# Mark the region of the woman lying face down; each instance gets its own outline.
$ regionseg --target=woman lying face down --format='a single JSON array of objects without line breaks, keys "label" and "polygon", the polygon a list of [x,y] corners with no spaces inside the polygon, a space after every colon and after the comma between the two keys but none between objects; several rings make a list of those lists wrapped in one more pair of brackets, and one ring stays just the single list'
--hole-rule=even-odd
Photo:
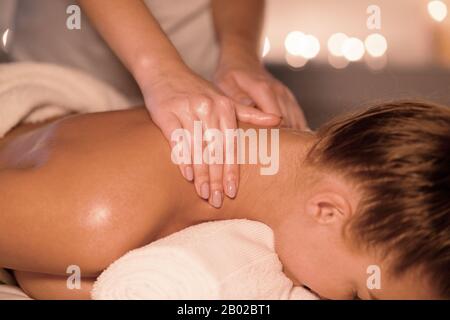
[{"label": "woman lying face down", "polygon": [[[170,156],[170,148],[157,128],[150,122],[144,109],[71,116],[37,126],[23,126],[15,129],[0,142],[0,266],[14,270],[17,281],[25,292],[35,298],[90,298],[89,292],[97,276],[111,263],[127,252],[192,225],[213,220],[243,218],[264,222],[274,231],[276,249],[287,276],[297,285],[304,285],[326,299],[422,299],[449,298],[450,242],[450,110],[439,106],[409,102],[402,102],[379,106],[332,123],[322,128],[317,134],[280,130],[279,169],[276,175],[260,175],[261,164],[241,164],[240,190],[234,200],[225,199],[222,208],[214,209],[192,191],[193,184],[184,180]],[[81,267],[82,290],[66,289],[67,268],[73,265]]]}]

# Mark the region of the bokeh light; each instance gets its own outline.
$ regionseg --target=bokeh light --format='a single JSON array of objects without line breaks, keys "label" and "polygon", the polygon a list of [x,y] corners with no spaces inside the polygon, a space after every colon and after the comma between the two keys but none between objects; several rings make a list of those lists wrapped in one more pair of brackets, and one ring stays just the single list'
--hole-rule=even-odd
[{"label": "bokeh light", "polygon": [[9,29],[5,29],[7,30],[3,33],[2,37],[2,41],[3,47],[7,48],[6,47],[8,39]]},{"label": "bokeh light", "polygon": [[286,53],[285,57],[286,61],[291,68],[297,69],[301,68],[305,66],[309,60],[306,58],[302,56],[297,55],[293,55],[289,53]]},{"label": "bokeh light", "polygon": [[387,46],[387,41],[383,35],[376,33],[369,35],[365,40],[365,46],[368,53],[373,57],[380,57],[384,55],[386,53],[388,45]]},{"label": "bokeh light", "polygon": [[301,52],[301,44],[302,40],[305,35],[302,32],[298,31],[292,31],[286,36],[285,43],[285,47],[287,51],[289,54],[299,56]]},{"label": "bokeh light", "polygon": [[386,67],[388,62],[388,58],[387,55],[384,55],[379,57],[375,57],[368,55],[365,57],[365,61],[368,67],[373,71],[381,71]]},{"label": "bokeh light", "polygon": [[329,38],[328,42],[328,46],[329,52],[333,55],[337,57],[342,57],[343,55],[342,48],[344,43],[348,38],[347,34],[341,33],[335,33]]},{"label": "bokeh light", "polygon": [[266,57],[270,51],[271,47],[270,42],[268,38],[269,37],[265,37],[263,47],[262,53],[262,57]]},{"label": "bokeh light", "polygon": [[346,59],[352,62],[360,60],[364,55],[365,53],[365,48],[363,43],[360,39],[353,37],[346,39],[343,44],[342,49],[343,54]]},{"label": "bokeh light", "polygon": [[328,57],[328,61],[331,66],[337,69],[342,69],[348,66],[349,64],[349,60],[348,60],[342,56],[336,56],[332,54],[329,54]]},{"label": "bokeh light", "polygon": [[287,36],[285,40],[285,47],[287,51],[290,55],[296,56],[300,56],[307,59],[311,59],[317,56],[320,51],[320,43],[318,39],[312,35],[307,35],[299,31],[291,31]]},{"label": "bokeh light", "polygon": [[428,11],[431,17],[435,20],[439,22],[441,22],[447,17],[448,11],[447,5],[443,2],[438,0],[433,0],[435,1],[430,1],[428,4]]},{"label": "bokeh light", "polygon": [[311,59],[317,56],[320,51],[320,43],[318,39],[315,36],[311,35],[306,35],[305,38],[305,43],[304,48],[302,54],[302,56],[308,59]]}]

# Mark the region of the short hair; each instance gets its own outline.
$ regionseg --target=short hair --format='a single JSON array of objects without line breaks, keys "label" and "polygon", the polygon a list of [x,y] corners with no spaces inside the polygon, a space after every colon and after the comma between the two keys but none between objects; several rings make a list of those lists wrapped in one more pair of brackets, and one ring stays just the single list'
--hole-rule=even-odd
[{"label": "short hair", "polygon": [[355,216],[350,218],[344,230],[350,234],[353,242],[368,248],[381,248],[385,257],[392,254],[395,258],[389,271],[396,275],[411,269],[423,270],[437,294],[450,299],[450,109],[446,107],[424,102],[408,101],[400,101],[381,104],[355,115],[331,122],[319,130],[318,135],[319,139],[308,154],[308,159],[320,165],[337,170],[354,181],[363,194]]}]

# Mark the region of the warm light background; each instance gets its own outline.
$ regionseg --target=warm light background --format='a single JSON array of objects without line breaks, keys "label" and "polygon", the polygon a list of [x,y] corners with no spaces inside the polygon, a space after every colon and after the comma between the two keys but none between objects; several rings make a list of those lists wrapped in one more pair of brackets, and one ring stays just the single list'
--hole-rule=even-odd
[{"label": "warm light background", "polygon": [[[350,36],[358,37],[363,41],[371,32],[378,32],[385,36],[389,45],[388,54],[390,63],[401,66],[414,66],[432,63],[435,58],[434,51],[434,34],[437,24],[430,16],[427,9],[428,0],[292,0],[268,0],[267,16],[264,34],[269,38],[272,49],[267,57],[267,62],[283,62],[285,53],[284,44],[285,37],[290,31],[297,30],[316,36],[321,44],[321,50],[318,56],[319,61],[326,62],[328,51],[326,45],[329,37],[335,32],[343,32]],[[381,10],[381,30],[367,30],[366,23],[369,16],[366,12],[368,5],[378,5]]]},{"label": "warm light background", "polygon": [[[316,128],[334,116],[382,101],[397,99],[421,99],[450,105],[450,19],[449,14],[450,0],[437,0],[439,6],[447,10],[446,15],[442,9],[434,10],[434,19],[429,10],[430,0],[268,0],[266,23],[263,34],[270,44],[270,49],[264,58],[265,63],[274,74],[291,88],[297,97],[312,127]],[[388,45],[386,53],[380,58],[373,59],[367,53],[358,61],[349,63],[346,59],[339,57],[341,68],[337,68],[328,62],[336,60],[329,52],[328,43],[330,36],[337,32],[341,32],[364,41],[367,36],[375,32],[385,37]],[[320,50],[315,57],[307,61],[303,58],[287,54],[285,43],[287,35],[294,30],[315,36],[320,44]],[[381,30],[371,30],[367,29],[367,7],[375,4],[381,8]],[[435,18],[440,16],[445,18],[441,21]]]}]

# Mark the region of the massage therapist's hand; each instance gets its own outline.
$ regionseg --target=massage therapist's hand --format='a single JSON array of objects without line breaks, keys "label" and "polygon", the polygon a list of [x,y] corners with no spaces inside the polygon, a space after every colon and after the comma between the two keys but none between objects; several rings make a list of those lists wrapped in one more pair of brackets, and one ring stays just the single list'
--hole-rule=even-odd
[{"label": "massage therapist's hand", "polygon": [[236,161],[232,164],[225,164],[226,147],[224,134],[223,164],[206,164],[202,157],[202,164],[194,164],[194,138],[198,140],[203,138],[194,136],[194,121],[201,121],[203,133],[208,129],[215,128],[221,130],[223,135],[226,129],[237,129],[237,120],[262,126],[270,126],[277,125],[280,121],[279,117],[269,115],[249,106],[240,105],[227,97],[212,84],[196,75],[185,65],[179,65],[172,61],[170,65],[158,67],[158,74],[154,74],[148,82],[142,86],[145,99],[146,106],[155,124],[160,128],[167,140],[171,142],[172,148],[176,143],[171,138],[174,130],[182,128],[190,132],[191,138],[191,164],[179,164],[180,169],[184,177],[190,181],[194,181],[197,193],[204,199],[209,199],[209,203],[215,207],[221,207],[224,193],[232,199],[236,196],[239,180],[239,170]]},{"label": "massage therapist's hand", "polygon": [[295,97],[287,87],[267,72],[256,57],[247,57],[237,54],[222,58],[216,71],[214,81],[220,89],[235,101],[248,106],[254,106],[262,111],[282,117],[281,125],[287,127],[298,129],[308,129],[306,121],[302,110],[298,104]]},{"label": "massage therapist's hand", "polygon": [[[201,121],[203,130],[214,128],[222,131],[236,128],[238,120],[262,126],[275,126],[281,121],[279,117],[267,114],[254,108],[238,104],[218,90],[215,86],[197,76],[185,65],[176,49],[162,30],[160,25],[144,2],[140,0],[78,0],[83,10],[110,47],[121,60],[136,80],[144,96],[146,106],[155,124],[159,126],[167,140],[171,142],[172,133],[177,129],[187,129],[193,138],[194,121]],[[239,181],[239,173],[237,164],[194,164],[180,164],[181,173],[189,180],[194,180],[197,193],[216,207],[221,207],[224,192],[230,197],[235,197]],[[253,5],[262,1],[236,1],[232,4],[228,1],[214,1],[217,14],[223,18],[226,12],[228,19],[219,19],[224,26],[230,26],[229,19],[236,19],[236,14],[225,9],[241,8],[243,4],[253,4],[244,12],[246,17],[255,12]],[[244,21],[255,21],[255,19],[240,19]],[[223,155],[227,154],[228,150],[224,150]],[[191,151],[191,159],[195,158]],[[270,110],[269,107],[261,110]]]}]

